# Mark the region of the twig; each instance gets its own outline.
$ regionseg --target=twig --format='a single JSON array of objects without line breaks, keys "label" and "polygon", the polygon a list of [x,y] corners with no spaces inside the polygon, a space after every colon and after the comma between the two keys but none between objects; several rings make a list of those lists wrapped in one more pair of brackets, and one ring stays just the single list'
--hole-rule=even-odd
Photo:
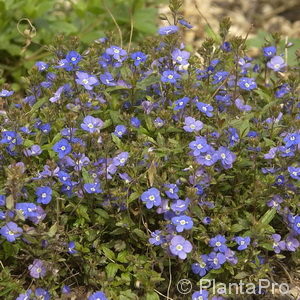
[{"label": "twig", "polygon": [[167,292],[167,299],[169,299],[171,285],[172,283],[172,275],[171,262],[169,257],[169,282]]},{"label": "twig", "polygon": [[120,41],[120,45],[122,49],[123,43],[122,32],[115,18],[110,10],[105,3],[105,0],[102,0],[103,5],[104,7],[107,11],[111,17],[113,21],[116,26],[119,33]]},{"label": "twig", "polygon": [[130,51],[131,45],[133,33],[134,28],[133,24],[134,26],[133,14],[131,9],[130,16],[130,27],[131,25],[130,30],[130,34],[128,48],[128,54]]},{"label": "twig", "polygon": [[197,11],[199,14],[201,18],[203,18],[206,23],[206,24],[209,28],[216,38],[218,38],[217,34],[214,31],[212,27],[205,16],[204,16],[200,10],[198,5],[196,1],[197,0],[193,0],[195,6]]},{"label": "twig", "polygon": [[165,299],[170,300],[175,300],[172,298],[170,298],[167,296],[158,291],[159,290],[154,289],[155,292],[161,296],[163,296]]}]

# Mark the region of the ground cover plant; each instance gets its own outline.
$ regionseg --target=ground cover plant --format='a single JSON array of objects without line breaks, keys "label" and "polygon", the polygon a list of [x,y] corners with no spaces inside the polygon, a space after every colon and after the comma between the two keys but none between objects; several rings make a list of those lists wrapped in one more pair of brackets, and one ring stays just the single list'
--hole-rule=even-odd
[{"label": "ground cover plant", "polygon": [[[209,290],[198,291],[199,279],[214,279],[218,282],[244,281],[257,283],[260,278],[271,278],[292,271],[299,261],[299,236],[300,232],[299,195],[300,166],[299,161],[300,139],[299,65],[292,68],[285,63],[291,44],[279,47],[280,36],[268,37],[259,57],[255,59],[246,56],[246,38],[229,35],[230,20],[221,20],[219,35],[205,40],[196,53],[187,52],[181,38],[182,30],[190,30],[191,25],[179,16],[180,1],[174,0],[169,4],[173,17],[168,26],[159,28],[157,36],[144,40],[140,47],[120,46],[118,37],[100,38],[84,51],[79,51],[73,40],[59,40],[50,47],[51,57],[46,61],[37,61],[26,80],[28,94],[21,100],[9,86],[4,85],[0,93],[5,109],[1,114],[0,165],[0,259],[1,263],[0,294],[3,299],[67,299],[75,295],[80,299],[225,299]],[[193,290],[187,295],[181,294],[176,285],[182,278],[193,282]]]}]

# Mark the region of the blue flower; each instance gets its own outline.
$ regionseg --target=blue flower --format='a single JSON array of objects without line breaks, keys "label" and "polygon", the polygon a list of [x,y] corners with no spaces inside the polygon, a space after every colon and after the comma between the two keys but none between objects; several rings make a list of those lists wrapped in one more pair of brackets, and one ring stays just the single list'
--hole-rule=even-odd
[{"label": "blue flower", "polygon": [[42,61],[37,61],[35,64],[35,65],[38,69],[40,71],[44,71],[48,69],[49,67],[50,66],[46,63]]},{"label": "blue flower", "polygon": [[164,239],[161,234],[161,231],[157,230],[154,231],[156,232],[151,232],[151,238],[149,238],[149,243],[150,243],[157,246],[162,244],[164,241],[165,243]]},{"label": "blue flower", "polygon": [[206,254],[202,255],[201,256],[201,261],[200,263],[196,263],[192,264],[192,270],[194,274],[197,274],[202,277],[206,275],[206,274],[209,270],[208,263],[208,255],[204,255]]},{"label": "blue flower", "polygon": [[179,216],[177,216],[172,218],[171,220],[173,225],[177,226],[176,227],[176,231],[178,232],[182,232],[184,230],[188,230],[192,228],[193,226],[193,221],[191,217],[183,215]]},{"label": "blue flower", "polygon": [[0,195],[0,206],[5,206],[6,203],[6,199],[5,195]]},{"label": "blue flower", "polygon": [[22,228],[18,227],[18,226],[16,223],[12,222],[8,222],[7,224],[3,226],[0,230],[0,234],[9,242],[13,242],[17,239],[16,238],[20,237],[23,232]]},{"label": "blue flower", "polygon": [[95,118],[92,116],[86,116],[84,119],[82,125],[81,123],[81,128],[86,131],[90,133],[92,133],[99,132],[104,123],[101,119],[97,118]]},{"label": "blue flower", "polygon": [[215,84],[219,83],[219,82],[223,81],[228,77],[229,73],[230,72],[224,71],[218,71],[220,72],[216,72],[213,76],[213,80],[212,83]]},{"label": "blue flower", "polygon": [[66,55],[66,59],[68,63],[75,65],[77,65],[81,59],[82,58],[80,54],[75,51],[71,51]]},{"label": "blue flower", "polygon": [[289,133],[291,134],[287,134],[283,140],[285,144],[286,147],[289,148],[294,145],[296,145],[300,144],[300,134],[298,133]]},{"label": "blue flower", "polygon": [[192,300],[208,300],[209,295],[208,291],[204,290],[199,290],[201,291],[197,291],[192,294]]},{"label": "blue flower", "polygon": [[159,28],[158,33],[161,35],[166,35],[173,34],[177,32],[178,32],[179,29],[178,26],[172,25],[168,26],[167,26]]},{"label": "blue flower", "polygon": [[182,25],[189,29],[192,29],[193,27],[190,23],[183,19],[180,19],[178,22]]},{"label": "blue flower", "polygon": [[286,65],[286,64],[284,60],[281,56],[275,56],[267,63],[267,67],[275,71],[275,72],[279,72],[280,71],[287,66]]},{"label": "blue flower", "polygon": [[30,217],[36,217],[38,215],[37,212],[37,206],[33,203],[27,203],[23,202],[25,203],[16,203],[16,205],[15,207],[17,212],[18,212],[26,219]]},{"label": "blue flower", "polygon": [[222,146],[222,147],[219,148],[217,152],[218,157],[221,162],[222,166],[226,169],[230,168],[232,167],[232,163],[235,161],[236,157],[237,156],[233,153],[227,148]]},{"label": "blue flower", "polygon": [[202,153],[204,153],[209,149],[209,145],[207,144],[207,140],[203,137],[201,137],[197,136],[194,142],[193,140],[189,145],[189,148],[193,150],[193,155],[197,157],[198,156]]},{"label": "blue flower", "polygon": [[268,58],[269,58],[273,57],[276,53],[276,47],[274,46],[267,46],[269,47],[264,47],[263,50],[263,55]]},{"label": "blue flower", "polygon": [[35,296],[38,298],[36,299],[49,300],[51,299],[51,297],[50,293],[46,290],[41,288],[37,288],[35,291]]},{"label": "blue flower", "polygon": [[145,203],[147,208],[150,209],[154,206],[159,206],[161,203],[161,199],[160,192],[158,189],[154,188],[150,188],[141,195],[141,201]]},{"label": "blue flower", "polygon": [[202,154],[196,157],[196,160],[198,164],[206,166],[211,166],[216,162],[218,161],[218,153],[212,148],[214,147],[208,146],[208,148],[204,155]]},{"label": "blue flower", "polygon": [[124,166],[126,163],[128,159],[129,155],[129,153],[127,152],[123,152],[121,153],[114,158],[113,157],[113,162],[115,166]]},{"label": "blue flower", "polygon": [[241,237],[239,236],[234,239],[238,245],[239,245],[237,249],[241,251],[241,250],[245,250],[249,245],[251,240],[250,237],[246,236],[248,237]]},{"label": "blue flower", "polygon": [[102,291],[98,291],[92,294],[92,295],[88,297],[88,300],[108,300],[104,293]]},{"label": "blue flower", "polygon": [[199,111],[203,112],[207,117],[212,117],[213,115],[212,110],[213,112],[213,107],[209,104],[201,102],[197,102],[196,105]]},{"label": "blue flower", "polygon": [[31,299],[32,290],[30,289],[28,290],[24,293],[20,294],[19,295],[16,299],[17,300],[27,300]]},{"label": "blue flower", "polygon": [[136,51],[138,52],[135,52],[131,54],[131,58],[134,60],[134,64],[135,66],[139,66],[139,65],[147,60],[147,55],[146,55],[142,52],[140,51]]},{"label": "blue flower", "polygon": [[211,252],[208,256],[208,264],[209,268],[214,269],[220,269],[222,265],[226,262],[226,257],[223,253],[219,253]]},{"label": "blue flower", "polygon": [[54,68],[61,69],[65,69],[67,71],[72,71],[73,69],[73,65],[69,63],[66,59],[62,59],[58,62],[58,66],[57,66]]},{"label": "blue flower", "polygon": [[127,130],[126,126],[122,125],[117,125],[115,128],[114,135],[115,135],[120,138],[121,137],[127,132]]},{"label": "blue flower", "polygon": [[187,132],[196,132],[200,131],[203,127],[203,123],[201,121],[197,120],[196,120],[192,117],[185,117],[185,126],[182,128]]},{"label": "blue flower", "polygon": [[52,149],[57,153],[58,153],[59,158],[62,158],[67,155],[71,152],[72,148],[68,141],[66,139],[62,139],[56,143],[53,147]]},{"label": "blue flower", "polygon": [[84,190],[89,194],[100,193],[104,192],[102,190],[99,182],[95,182],[97,183],[85,183],[84,186]]},{"label": "blue flower", "polygon": [[257,88],[257,85],[254,78],[243,77],[239,79],[237,85],[238,83],[238,85],[241,89],[249,91],[249,90],[253,90],[253,89]]},{"label": "blue flower", "polygon": [[130,121],[132,126],[136,128],[139,128],[141,124],[141,122],[138,118],[134,117],[132,117]]},{"label": "blue flower", "polygon": [[172,254],[177,256],[181,259],[186,259],[187,255],[188,252],[189,254],[192,250],[192,245],[189,241],[184,239],[184,237],[177,235],[173,237],[170,242],[170,246],[169,247]]},{"label": "blue flower", "polygon": [[69,254],[73,254],[77,253],[77,250],[75,249],[76,245],[74,241],[72,241],[68,243],[68,252]]},{"label": "blue flower", "polygon": [[116,60],[118,61],[122,61],[127,54],[127,52],[123,49],[117,46],[111,46],[110,48],[106,49],[106,54],[110,55],[111,56]]},{"label": "blue flower", "polygon": [[174,107],[174,111],[177,111],[182,109],[186,106],[190,99],[188,97],[185,97],[181,98],[177,100],[174,102],[175,106]]},{"label": "blue flower", "polygon": [[22,144],[22,139],[18,133],[14,131],[3,131],[2,134],[2,140],[1,138],[0,143],[7,144],[18,145]]},{"label": "blue flower", "polygon": [[217,251],[225,253],[225,252],[227,249],[226,243],[226,239],[225,237],[221,235],[218,235],[213,238],[210,239],[209,244],[212,247],[214,247],[214,251]]},{"label": "blue flower", "polygon": [[94,86],[99,84],[99,82],[95,75],[89,75],[88,73],[80,71],[78,71],[76,72],[77,80],[76,78],[76,83],[84,86],[84,88],[88,90],[92,90]]},{"label": "blue flower", "polygon": [[165,184],[164,186],[168,189],[165,192],[166,195],[171,199],[177,199],[180,197],[176,194],[180,191],[179,190],[176,184]]},{"label": "blue flower", "polygon": [[299,235],[300,233],[300,216],[296,216],[294,219],[294,221],[292,225],[293,230]]},{"label": "blue flower", "polygon": [[181,65],[186,65],[188,64],[188,60],[190,56],[190,53],[186,51],[181,51],[180,49],[176,48],[172,53],[172,57],[173,61]]},{"label": "blue flower", "polygon": [[241,98],[237,98],[235,101],[235,104],[238,109],[242,111],[247,111],[247,112],[252,110],[252,107],[249,105],[245,105],[243,100]]},{"label": "blue flower", "polygon": [[290,175],[293,179],[300,180],[300,167],[294,167],[290,166],[289,168],[288,166],[288,171]]},{"label": "blue flower", "polygon": [[8,97],[14,94],[14,91],[7,91],[9,90],[2,89],[0,93],[0,97]]},{"label": "blue flower", "polygon": [[116,84],[113,77],[111,73],[107,72],[104,72],[106,73],[100,75],[100,79],[102,83],[108,86],[116,86]]},{"label": "blue flower", "polygon": [[177,82],[181,77],[176,71],[169,70],[165,70],[167,71],[164,71],[161,77],[161,81],[167,83],[171,83],[173,84]]},{"label": "blue flower", "polygon": [[46,186],[42,186],[37,188],[35,194],[38,196],[37,201],[38,203],[47,204],[52,200],[52,190],[51,188]]}]

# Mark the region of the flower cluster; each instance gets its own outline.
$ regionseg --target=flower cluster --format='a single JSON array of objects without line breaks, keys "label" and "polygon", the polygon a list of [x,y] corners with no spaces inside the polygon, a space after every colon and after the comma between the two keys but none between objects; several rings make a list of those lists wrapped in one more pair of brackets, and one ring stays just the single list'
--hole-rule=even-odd
[{"label": "flower cluster", "polygon": [[[97,285],[104,291],[89,292],[89,299],[133,299],[144,296],[152,300],[154,285],[170,276],[165,268],[167,256],[170,267],[198,279],[208,274],[217,279],[226,272],[237,278],[242,267],[245,277],[253,273],[265,276],[263,262],[272,263],[272,258],[281,253],[289,257],[299,249],[300,223],[299,208],[300,182],[300,127],[299,76],[287,74],[288,66],[282,55],[283,49],[270,43],[263,48],[261,56],[254,59],[247,56],[244,50],[244,41],[228,37],[224,38],[221,45],[210,39],[205,42],[197,55],[188,51],[180,41],[179,32],[193,27],[181,18],[180,23],[160,28],[158,37],[151,46],[128,51],[106,39],[97,40],[88,51],[81,52],[70,44],[65,47],[56,44],[54,57],[46,62],[38,61],[29,79],[28,95],[20,100],[12,90],[3,87],[0,96],[7,102],[7,111],[1,115],[0,161],[0,227],[2,260],[9,265],[14,255],[20,255],[23,276],[36,282],[34,287],[19,295],[17,299],[47,299],[72,292],[72,285],[84,282],[90,291]],[[209,299],[208,291],[196,291],[191,299]],[[21,267],[15,265],[7,268],[15,274]],[[50,283],[49,291],[35,286]]]}]

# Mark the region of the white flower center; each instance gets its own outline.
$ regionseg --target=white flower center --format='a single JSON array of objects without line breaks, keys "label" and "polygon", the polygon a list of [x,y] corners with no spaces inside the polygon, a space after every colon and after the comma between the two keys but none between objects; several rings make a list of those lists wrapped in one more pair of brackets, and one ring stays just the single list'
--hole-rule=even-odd
[{"label": "white flower center", "polygon": [[76,61],[76,58],[74,57],[71,58],[72,61]]},{"label": "white flower center", "polygon": [[47,194],[45,193],[44,192],[41,196],[43,197],[41,198],[46,198]]},{"label": "white flower center", "polygon": [[197,146],[197,150],[198,148],[199,150],[203,148],[204,147],[200,144],[198,144]]},{"label": "white flower center", "polygon": [[168,79],[173,79],[173,75],[168,75]]},{"label": "white flower center", "polygon": [[92,129],[93,127],[94,129],[94,125],[91,123],[90,122],[87,126]]},{"label": "white flower center", "polygon": [[155,199],[155,197],[156,196],[153,195],[149,196],[149,200],[152,201],[156,200]]},{"label": "white flower center", "polygon": [[181,62],[183,60],[181,56],[178,56],[177,59],[177,61]]},{"label": "white flower center", "polygon": [[222,245],[221,244],[218,240],[218,242],[216,242],[216,246],[218,247]]},{"label": "white flower center", "polygon": [[210,154],[207,154],[205,157],[206,160],[211,160],[211,158],[212,158]]},{"label": "white flower center", "polygon": [[250,87],[250,84],[249,83],[245,83],[245,87],[248,87],[246,88]]},{"label": "white flower center", "polygon": [[226,157],[225,153],[222,153],[221,156],[222,159],[225,159]]},{"label": "white flower center", "polygon": [[191,124],[190,127],[191,129],[195,129],[197,127],[193,124]]},{"label": "white flower center", "polygon": [[119,53],[121,52],[117,49],[114,49],[114,53],[118,54]]},{"label": "white flower center", "polygon": [[180,244],[179,243],[176,247],[176,250],[181,251],[183,250],[183,246]]},{"label": "white flower center", "polygon": [[180,223],[181,225],[185,225],[186,223],[186,221],[185,220],[181,220]]},{"label": "white flower center", "polygon": [[88,84],[88,80],[87,79],[83,79],[82,82],[82,83],[87,84]]},{"label": "white flower center", "polygon": [[60,148],[62,151],[66,150],[66,148],[67,147],[63,146]]}]

